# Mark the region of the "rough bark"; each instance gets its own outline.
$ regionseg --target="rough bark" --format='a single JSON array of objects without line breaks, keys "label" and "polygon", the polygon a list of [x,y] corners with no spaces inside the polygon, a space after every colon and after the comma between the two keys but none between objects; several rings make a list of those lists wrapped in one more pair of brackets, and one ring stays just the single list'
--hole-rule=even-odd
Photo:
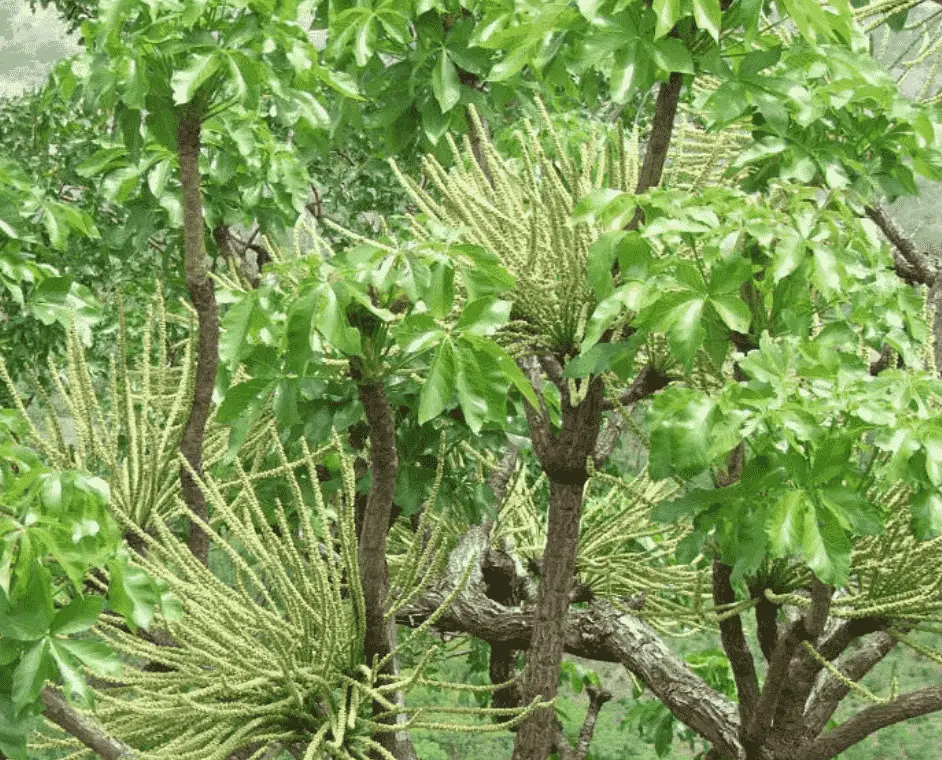
[{"label": "rough bark", "polygon": [[655,367],[648,366],[642,369],[627,390],[619,396],[617,404],[607,400],[603,402],[602,407],[606,411],[616,409],[620,406],[629,407],[652,395],[657,391],[663,389],[670,383],[671,377]]},{"label": "rough bark", "polygon": [[[596,600],[586,609],[569,611],[563,631],[563,649],[570,654],[599,661],[619,663],[641,680],[671,711],[677,718],[720,749],[729,760],[742,760],[743,754],[739,739],[739,721],[736,706],[709,686],[669,649],[653,629],[635,617],[621,613],[604,601]],[[444,633],[463,633],[491,643],[499,643],[525,650],[529,648],[535,625],[534,615],[531,609],[506,607],[485,596],[480,567],[472,567],[472,573],[465,587],[436,623],[435,629]],[[487,545],[486,532],[473,528],[452,555],[445,585],[431,591],[398,613],[398,622],[411,627],[419,626],[440,607],[475,554],[483,555]]]},{"label": "rough bark", "polygon": [[[821,728],[814,730],[808,727],[804,717],[807,702],[815,685],[816,680],[823,667],[819,661],[802,648],[798,648],[793,658],[775,719],[775,733],[782,739],[804,735],[810,738],[820,733]],[[848,620],[840,624],[814,644],[820,656],[830,661],[838,657],[857,639],[885,627],[885,621],[870,617]]]},{"label": "rough bark", "polygon": [[59,692],[47,686],[41,693],[45,717],[97,754],[103,760],[132,760],[137,756],[132,749],[107,734],[97,725],[73,709]]},{"label": "rough bark", "polygon": [[743,742],[748,760],[759,760],[770,733],[783,696],[787,693],[789,672],[793,656],[803,640],[816,640],[823,631],[827,621],[833,589],[813,578],[811,585],[812,603],[805,616],[789,626],[785,634],[779,640],[770,660],[762,690],[748,723],[744,723]]},{"label": "rough bark", "polygon": [[[194,390],[189,414],[180,445],[181,453],[198,476],[202,473],[202,451],[206,425],[209,417],[218,362],[219,340],[219,319],[213,284],[207,272],[199,163],[201,122],[199,112],[191,107],[184,107],[179,114],[177,134],[181,184],[183,196],[185,278],[188,291],[198,319],[198,338]],[[195,515],[204,520],[209,519],[205,497],[187,468],[182,465],[180,475],[183,498]],[[208,560],[209,538],[194,522],[190,525],[189,546],[194,555],[204,563]]]},{"label": "rough bark", "polygon": [[[396,644],[396,625],[394,619],[386,620],[385,613],[389,582],[386,554],[387,537],[393,510],[393,501],[399,464],[396,446],[394,417],[382,382],[358,384],[358,394],[364,409],[369,430],[371,483],[359,538],[359,563],[365,603],[366,625],[364,641],[364,653],[367,664],[372,664],[375,658],[382,659],[392,652]],[[415,751],[405,731],[378,733],[375,738],[387,750],[400,760],[415,758]],[[382,671],[394,675],[397,671],[395,659],[391,658]],[[381,705],[374,705],[374,711],[379,712],[384,710]]]},{"label": "rough bark", "polygon": [[639,175],[636,191],[637,195],[660,184],[673,132],[679,98],[683,80],[683,74],[674,71],[669,77],[668,81],[660,86],[655,107],[655,113],[643,162]]},{"label": "rough bark", "polygon": [[878,227],[892,244],[902,259],[904,264],[897,263],[898,274],[905,279],[915,284],[932,285],[936,277],[936,273],[929,264],[927,257],[918,249],[913,240],[904,234],[885,210],[879,205],[867,206],[865,210],[867,215]]},{"label": "rough bark", "polygon": [[841,725],[810,744],[800,756],[806,760],[829,760],[884,727],[917,717],[942,710],[942,685],[936,685],[902,695],[890,703],[872,706],[860,712]]},{"label": "rough bark", "polygon": [[[824,728],[850,689],[847,684],[828,673],[811,695],[804,716],[804,724],[809,736],[817,736]],[[838,670],[852,681],[859,681],[890,653],[897,645],[896,639],[884,632],[880,632],[870,641],[837,664]]]},{"label": "rough bark", "polygon": [[[565,626],[575,574],[584,486],[588,478],[587,461],[594,451],[601,424],[602,383],[597,379],[592,381],[585,399],[577,406],[571,406],[567,393],[562,400],[562,426],[558,436],[554,435],[546,418],[527,405],[527,413],[535,452],[550,483],[549,515],[546,546],[542,561],[542,573],[536,605],[533,639],[528,650],[523,682],[525,702],[539,696],[546,700],[555,699],[563,652]],[[523,723],[516,736],[513,760],[545,760],[552,751],[554,714],[548,710],[537,710]]]},{"label": "rough bark", "polygon": [[[719,625],[722,645],[729,659],[737,689],[741,724],[746,725],[759,698],[758,678],[752,653],[745,637],[741,617],[736,615],[721,621]],[[718,606],[731,604],[737,601],[731,583],[731,568],[720,562],[718,558],[713,563],[713,578],[712,589],[714,604]]]}]

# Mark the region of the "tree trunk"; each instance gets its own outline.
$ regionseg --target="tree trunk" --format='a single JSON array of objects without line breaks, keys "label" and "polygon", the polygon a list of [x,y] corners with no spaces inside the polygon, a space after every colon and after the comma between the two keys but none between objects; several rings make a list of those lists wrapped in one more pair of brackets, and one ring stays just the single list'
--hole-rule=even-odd
[{"label": "tree trunk", "polygon": [[[602,384],[594,379],[586,397],[579,406],[571,407],[567,396],[563,400],[563,421],[559,437],[554,436],[545,417],[538,417],[536,411],[528,407],[534,449],[550,482],[550,496],[547,541],[542,561],[532,640],[528,650],[523,685],[526,702],[539,696],[548,701],[556,696],[565,638],[566,620],[575,575],[584,487],[588,477],[586,461],[593,453],[601,424]],[[545,760],[551,752],[555,735],[555,713],[548,708],[534,712],[522,725],[516,737],[513,760]]]},{"label": "tree trunk", "polygon": [[[398,470],[398,461],[393,413],[382,382],[360,384],[357,389],[369,425],[371,485],[359,538],[359,562],[366,609],[366,627],[364,641],[365,663],[372,668],[374,658],[385,658],[396,647],[396,624],[394,619],[385,620],[385,606],[389,585],[386,546]],[[375,739],[398,760],[415,760],[417,756],[405,731],[376,733]],[[381,672],[394,675],[398,670],[395,658],[391,658]],[[374,712],[385,711],[381,705],[374,704]],[[401,704],[401,696],[397,694],[396,701]]]},{"label": "tree trunk", "polygon": [[[185,277],[188,291],[198,318],[198,339],[193,398],[179,449],[195,473],[202,475],[202,454],[206,424],[209,416],[219,356],[219,319],[213,284],[207,272],[199,170],[200,136],[201,123],[199,110],[186,106],[179,112],[178,131],[178,146],[181,184],[183,196]],[[200,519],[208,520],[208,512],[205,497],[186,467],[181,466],[181,481],[183,497],[190,510]],[[205,564],[208,560],[209,538],[195,523],[190,523],[189,546],[194,555]]]}]

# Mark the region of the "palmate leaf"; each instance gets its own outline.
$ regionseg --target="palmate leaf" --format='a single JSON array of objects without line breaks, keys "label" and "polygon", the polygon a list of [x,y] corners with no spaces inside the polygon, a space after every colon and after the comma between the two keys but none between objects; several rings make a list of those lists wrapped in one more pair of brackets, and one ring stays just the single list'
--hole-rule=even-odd
[{"label": "palmate leaf", "polygon": [[455,390],[456,365],[453,345],[451,339],[446,337],[442,341],[432,361],[428,377],[422,387],[419,404],[418,417],[419,424],[423,424],[436,417],[443,411],[451,400]]},{"label": "palmate leaf", "polygon": [[221,66],[221,56],[217,50],[209,53],[193,55],[186,67],[174,72],[170,82],[173,94],[173,102],[178,105],[186,104],[192,101],[201,87],[208,82]]}]

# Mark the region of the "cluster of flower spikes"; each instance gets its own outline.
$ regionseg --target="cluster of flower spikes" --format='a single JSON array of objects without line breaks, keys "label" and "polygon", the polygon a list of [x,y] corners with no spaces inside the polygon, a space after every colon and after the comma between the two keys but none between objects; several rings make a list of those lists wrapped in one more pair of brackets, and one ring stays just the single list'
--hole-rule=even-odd
[{"label": "cluster of flower spikes", "polygon": [[[364,664],[362,653],[365,619],[354,523],[355,478],[352,463],[335,434],[332,444],[313,452],[304,445],[301,459],[290,461],[276,434],[269,441],[281,464],[248,472],[236,459],[237,477],[230,482],[198,479],[215,517],[215,526],[200,522],[224,557],[213,562],[225,568],[213,571],[197,561],[159,513],[153,516],[154,536],[145,537],[148,551],[136,560],[154,577],[162,579],[183,604],[184,617],[164,624],[163,636],[139,637],[107,615],[95,631],[127,661],[122,674],[97,682],[94,695],[97,708],[88,718],[99,721],[108,733],[134,749],[143,760],[224,760],[240,750],[257,760],[278,747],[289,747],[305,760],[362,760],[365,756],[392,757],[373,737],[378,732],[405,728],[451,731],[487,731],[511,729],[540,705],[499,711],[503,722],[449,723],[429,721],[426,715],[447,714],[492,718],[493,709],[446,707],[411,708],[395,704],[395,695],[418,685],[460,690],[466,687],[425,679],[424,673],[438,649],[426,650],[410,673],[378,677],[386,661]],[[317,481],[317,466],[328,453],[341,458],[343,488],[332,500],[325,498]],[[274,479],[288,487],[291,500],[262,505],[259,486]],[[429,557],[428,531],[417,532],[411,552],[420,567],[439,564],[441,558]],[[95,756],[67,738],[54,737],[33,747],[69,749],[71,760]],[[428,631],[454,598],[450,596],[441,607],[409,639]],[[414,591],[401,568],[392,577],[392,587]],[[408,720],[393,727],[380,721],[387,715],[408,715]],[[374,714],[374,703],[387,707],[388,713]],[[401,601],[391,594],[390,615]]]},{"label": "cluster of flower spikes", "polygon": [[[729,176],[730,167],[745,149],[754,143],[750,131],[742,124],[735,124],[716,132],[708,132],[699,125],[697,112],[690,104],[685,103],[680,106],[661,186],[694,192],[709,186],[734,186],[742,171]],[[718,79],[710,76],[698,77],[693,86],[694,102],[702,102],[723,83]]]},{"label": "cluster of flower spikes", "polygon": [[[882,29],[881,39],[874,51],[876,58],[888,62],[888,67],[896,76],[899,83],[910,87],[918,99],[930,103],[942,102],[942,26],[942,13],[934,5],[923,0],[870,0],[872,1],[855,9],[854,15],[868,33]],[[895,31],[887,23],[896,15],[907,11],[911,13],[902,29]],[[891,40],[894,45],[890,53]]]},{"label": "cluster of flower spikes", "polygon": [[[910,489],[901,483],[875,485],[867,496],[871,502],[880,504],[888,514],[884,534],[856,539],[852,554],[848,584],[834,595],[829,614],[836,620],[874,618],[886,621],[889,633],[901,643],[937,663],[942,663],[942,653],[911,636],[919,631],[942,633],[942,536],[926,540],[917,539],[911,530]],[[766,590],[765,597],[777,604],[804,610],[810,607],[812,601],[805,591],[812,577],[807,566],[785,562],[775,580],[776,591]],[[835,678],[842,681],[859,696],[874,703],[887,703],[896,697],[895,680],[888,696],[876,695],[864,686],[847,678],[836,665],[827,660],[807,641],[802,645]]]},{"label": "cluster of flower spikes", "polygon": [[637,180],[638,164],[637,144],[626,138],[620,126],[612,135],[594,133],[575,157],[569,155],[542,104],[538,102],[544,129],[549,135],[553,155],[548,154],[538,131],[528,119],[516,134],[520,152],[519,160],[502,156],[487,137],[476,113],[471,112],[474,145],[466,135],[463,152],[449,135],[455,166],[447,171],[435,157],[426,157],[422,165],[433,189],[428,191],[393,167],[425,218],[414,221],[413,232],[419,240],[432,239],[440,227],[460,231],[460,242],[478,245],[495,254],[515,280],[513,317],[530,332],[532,339],[556,353],[570,352],[579,344],[579,333],[596,301],[585,280],[589,249],[600,233],[593,223],[573,220],[575,204],[592,190],[610,188],[632,191]]},{"label": "cluster of flower spikes", "polygon": [[[679,487],[670,480],[653,482],[644,471],[632,480],[625,480],[593,470],[586,488],[586,503],[582,517],[577,562],[578,579],[598,597],[606,599],[616,606],[631,606],[632,612],[663,632],[676,633],[702,626],[699,605],[693,600],[707,591],[702,571],[691,565],[679,565],[672,559],[676,546],[689,532],[689,526],[656,524],[649,519],[652,506],[676,493]],[[505,496],[497,507],[497,515],[490,536],[491,546],[509,549],[526,564],[543,556],[547,531],[545,510],[538,505],[545,500],[547,486],[545,476],[532,477],[523,460],[516,464],[509,480]],[[500,466],[498,462],[466,445],[461,451],[480,461],[486,473]],[[466,533],[468,526],[454,525],[453,530]]]},{"label": "cluster of flower spikes", "polygon": [[[176,511],[176,497],[179,492],[179,471],[178,448],[188,414],[188,401],[192,395],[194,361],[190,339],[175,347],[168,339],[168,316],[159,292],[149,312],[142,349],[136,361],[130,360],[122,309],[118,344],[106,384],[94,377],[86,358],[85,350],[74,330],[68,330],[63,373],[50,357],[51,394],[37,379],[30,387],[41,403],[44,424],[35,425],[1,360],[0,373],[21,413],[30,423],[30,441],[54,467],[82,469],[98,474],[108,482],[111,494],[110,509],[125,527],[147,528],[154,513],[169,517]],[[225,430],[210,425],[204,448],[204,460],[210,465],[225,455]],[[64,407],[65,423],[56,410],[58,405]],[[170,358],[182,355],[182,362]]]}]

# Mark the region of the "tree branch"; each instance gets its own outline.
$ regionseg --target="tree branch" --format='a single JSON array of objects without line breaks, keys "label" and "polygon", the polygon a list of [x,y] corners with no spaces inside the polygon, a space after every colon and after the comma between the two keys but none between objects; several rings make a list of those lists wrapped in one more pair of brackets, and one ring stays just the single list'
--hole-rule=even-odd
[{"label": "tree branch", "polygon": [[573,760],[586,760],[594,731],[601,708],[614,697],[608,690],[589,685],[587,692],[590,698],[590,703],[580,734]]},{"label": "tree branch", "polygon": [[[603,600],[594,600],[587,609],[570,610],[565,620],[563,639],[565,651],[584,658],[619,663],[641,680],[677,718],[719,749],[726,760],[743,760],[743,750],[738,738],[740,725],[736,707],[724,696],[715,691],[678,658],[646,623],[632,616],[619,612]],[[442,632],[468,635],[492,643],[503,643],[518,649],[529,649],[534,625],[532,608],[508,608],[487,597],[482,590],[481,570],[478,563],[465,586],[437,621],[435,628]],[[453,553],[443,585],[429,592],[398,613],[397,618],[401,624],[416,628],[441,606],[465,571],[474,554],[482,555],[487,545],[487,534],[478,527],[468,533]]]},{"label": "tree branch", "polygon": [[942,685],[936,685],[905,694],[889,703],[872,706],[855,715],[843,724],[814,741],[800,756],[809,760],[829,760],[882,728],[917,717],[942,710]]},{"label": "tree branch", "polygon": [[134,760],[136,753],[130,748],[107,734],[97,725],[73,709],[59,692],[48,686],[41,691],[41,698],[45,708],[44,714],[47,719],[54,723],[67,733],[77,739],[88,748],[99,755],[102,760]]},{"label": "tree branch", "polygon": [[748,760],[760,757],[760,751],[769,734],[783,694],[787,691],[789,671],[793,656],[802,641],[816,639],[823,632],[829,613],[833,589],[813,577],[811,584],[812,603],[805,616],[789,626],[786,633],[778,642],[770,660],[761,694],[744,732],[743,742]]},{"label": "tree branch", "polygon": [[[731,665],[738,693],[740,719],[743,726],[748,724],[759,698],[758,678],[752,653],[745,637],[740,615],[736,615],[722,620],[719,624],[722,645]],[[715,558],[713,563],[712,584],[714,606],[733,604],[737,600],[731,582],[732,569]]]},{"label": "tree branch", "polygon": [[558,723],[555,741],[555,748],[561,760],[586,760],[601,708],[614,697],[608,690],[589,685],[586,690],[590,698],[590,703],[580,733],[576,747],[572,749],[567,738]]},{"label": "tree branch", "polygon": [[877,204],[865,207],[865,213],[877,226],[891,243],[902,258],[905,266],[897,267],[897,273],[904,279],[914,284],[932,285],[937,275],[932,269],[926,257],[918,250],[912,239],[905,235],[882,206]]},{"label": "tree branch", "polygon": [[[366,663],[371,666],[375,658],[383,659],[392,652],[396,644],[395,620],[387,621],[385,615],[389,581],[386,553],[387,538],[393,507],[393,502],[399,465],[393,413],[382,381],[364,382],[359,370],[354,365],[352,373],[358,384],[358,396],[363,405],[369,431],[371,483],[359,538],[359,564],[365,603],[366,629],[364,639],[364,655]],[[377,733],[376,740],[398,760],[417,756],[405,731]],[[397,670],[395,661],[392,657],[382,672],[394,676]],[[382,705],[374,704],[374,712],[384,712]]]},{"label": "tree branch", "polygon": [[611,411],[623,407],[631,406],[661,390],[670,383],[672,378],[655,367],[648,366],[643,368],[632,383],[630,387],[619,396],[617,403],[609,400],[603,401],[602,406],[603,411]]},{"label": "tree branch", "polygon": [[[812,693],[804,714],[804,723],[809,736],[818,736],[851,688],[845,682],[828,674]],[[859,681],[887,656],[897,645],[897,640],[887,633],[881,632],[871,640],[837,664],[838,670],[851,681]]]},{"label": "tree branch", "polygon": [[678,72],[672,72],[667,81],[660,85],[648,142],[635,193],[640,194],[660,184],[674,128],[678,103],[684,75]]},{"label": "tree branch", "polygon": [[[800,734],[815,736],[820,732],[820,728],[809,734],[804,717],[807,703],[815,684],[815,680],[823,667],[819,660],[800,647],[795,654],[787,678],[783,695],[775,719],[775,731],[779,738],[793,737]],[[840,624],[829,634],[816,643],[816,648],[819,654],[828,661],[837,659],[856,639],[879,630],[885,626],[885,621],[877,618],[868,617],[848,620]]]},{"label": "tree branch", "polygon": [[[183,196],[185,277],[187,288],[198,318],[198,343],[193,395],[189,414],[180,444],[180,451],[196,475],[202,476],[203,441],[211,406],[219,355],[219,318],[213,283],[207,274],[199,165],[201,118],[199,111],[191,106],[184,106],[179,114],[177,135],[181,185]],[[181,466],[180,475],[183,498],[190,510],[199,518],[208,522],[208,512],[205,497],[187,467]],[[209,538],[194,522],[190,524],[189,546],[194,555],[204,564],[208,562]]]}]

